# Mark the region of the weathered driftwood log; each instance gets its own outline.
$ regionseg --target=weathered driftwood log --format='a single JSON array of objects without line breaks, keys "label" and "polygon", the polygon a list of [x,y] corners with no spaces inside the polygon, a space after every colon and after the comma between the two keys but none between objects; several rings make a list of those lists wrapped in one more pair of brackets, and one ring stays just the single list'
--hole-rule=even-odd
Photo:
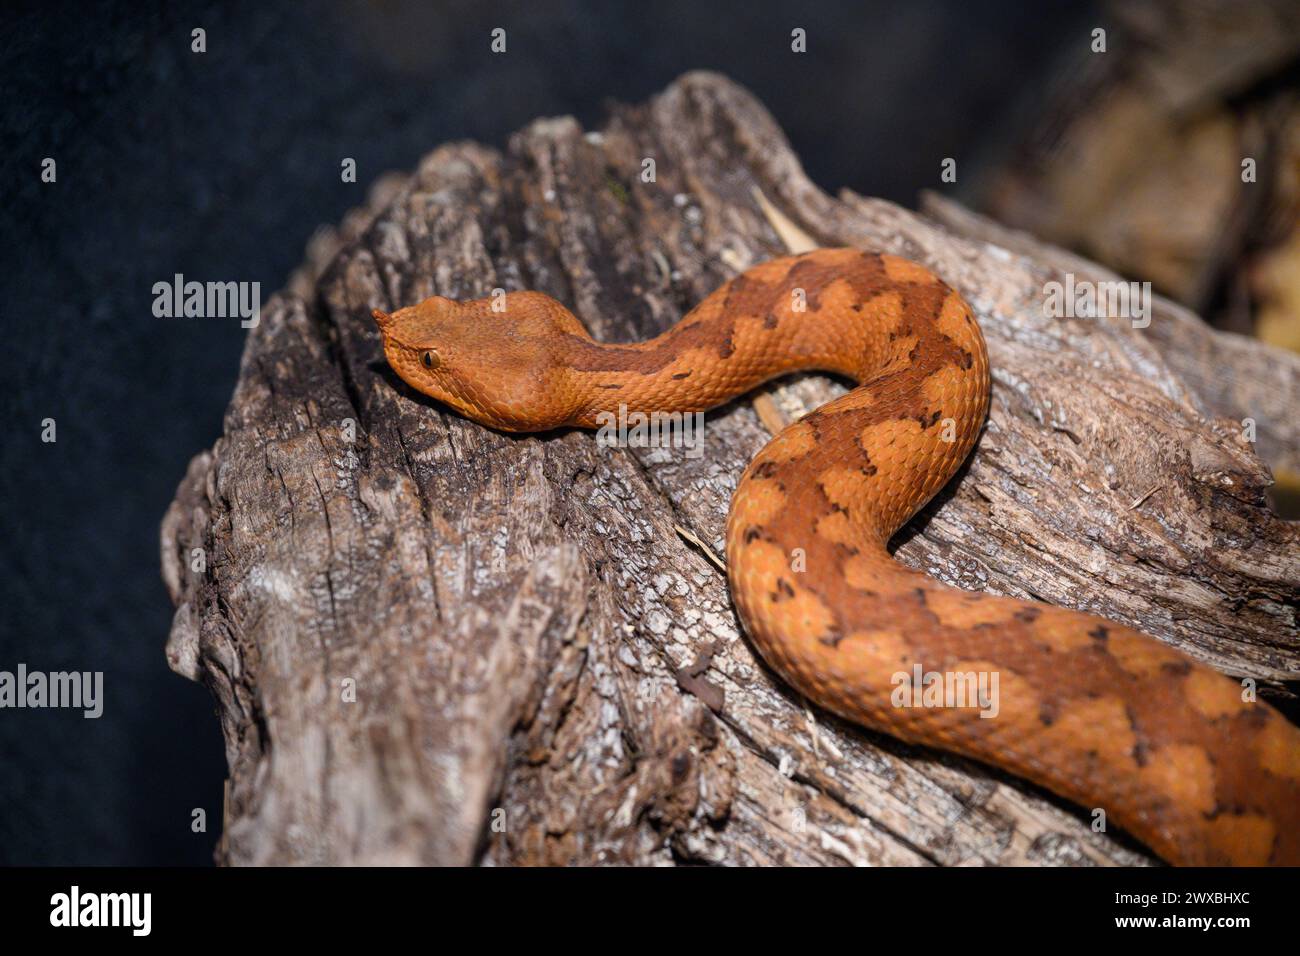
[{"label": "weathered driftwood log", "polygon": [[[662,331],[729,275],[799,243],[852,244],[908,255],[947,277],[978,310],[996,369],[991,419],[968,469],[900,535],[899,558],[965,588],[1040,598],[1130,623],[1226,671],[1273,686],[1299,675],[1297,529],[1273,517],[1261,497],[1269,471],[1241,436],[1240,418],[1253,415],[1272,455],[1297,456],[1297,358],[1214,333],[1164,305],[1145,331],[1126,321],[1047,318],[1043,284],[1062,275],[1060,254],[1014,236],[1015,252],[985,239],[986,224],[945,205],[948,225],[852,193],[833,200],[808,181],[774,121],[746,91],[714,74],[689,74],[646,105],[618,108],[601,133],[585,133],[572,119],[540,120],[515,136],[504,154],[472,143],[443,146],[320,249],[338,249],[315,283],[310,270],[268,304],[249,341],[221,440],[194,459],[162,526],[163,573],[178,609],[167,651],[174,670],[210,686],[219,704],[230,769],[222,862],[627,863],[1136,863],[1148,858],[1119,834],[1091,832],[1088,815],[994,771],[862,731],[812,709],[765,670],[737,629],[723,574],[683,530],[720,555],[728,498],[746,461],[770,437],[763,423],[816,406],[842,386],[810,375],[709,415],[705,451],[601,448],[586,432],[510,438],[465,422],[405,388],[386,368],[370,314],[431,295],[480,296],[497,287],[542,289],[570,305],[599,338],[630,341]],[[656,182],[640,180],[645,157],[655,159]]]}]

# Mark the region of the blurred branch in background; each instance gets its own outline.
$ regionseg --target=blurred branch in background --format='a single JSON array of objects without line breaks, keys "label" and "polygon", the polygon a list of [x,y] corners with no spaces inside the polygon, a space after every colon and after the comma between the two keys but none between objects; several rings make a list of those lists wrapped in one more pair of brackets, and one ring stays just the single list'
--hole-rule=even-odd
[{"label": "blurred branch in background", "polygon": [[[1029,122],[1028,131],[984,177],[971,198],[979,208],[1000,221],[1086,255],[1131,278],[1151,281],[1156,289],[1206,317],[1214,325],[1300,352],[1300,73],[1300,5],[1291,0],[1228,4],[1211,0],[1163,0],[1147,4],[1108,3],[1104,53],[1086,50],[1062,63]],[[1300,493],[1300,475],[1279,467],[1276,475],[1283,498]]]}]

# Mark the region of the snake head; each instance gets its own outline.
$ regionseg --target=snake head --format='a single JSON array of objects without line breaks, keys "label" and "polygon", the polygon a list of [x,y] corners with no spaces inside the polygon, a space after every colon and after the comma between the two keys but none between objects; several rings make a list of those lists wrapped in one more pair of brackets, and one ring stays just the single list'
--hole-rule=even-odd
[{"label": "snake head", "polygon": [[389,314],[376,309],[371,312],[382,334],[385,357],[392,368],[409,386],[452,408],[464,417],[499,430],[511,432],[543,431],[569,424],[577,406],[564,366],[556,357],[561,338],[576,331],[587,337],[579,322],[558,302],[540,293],[521,292],[462,302],[436,296]]}]

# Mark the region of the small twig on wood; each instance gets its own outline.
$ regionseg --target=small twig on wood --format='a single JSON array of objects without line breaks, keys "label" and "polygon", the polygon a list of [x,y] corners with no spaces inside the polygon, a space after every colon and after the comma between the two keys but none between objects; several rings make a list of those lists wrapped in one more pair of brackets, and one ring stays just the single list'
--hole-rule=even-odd
[{"label": "small twig on wood", "polygon": [[1139,507],[1142,504],[1162,486],[1158,483],[1131,504],[1128,510],[1132,511]]},{"label": "small twig on wood", "polygon": [[717,555],[713,551],[705,542],[688,529],[675,524],[674,528],[681,537],[701,550],[710,561],[725,573],[726,569],[725,561]]}]

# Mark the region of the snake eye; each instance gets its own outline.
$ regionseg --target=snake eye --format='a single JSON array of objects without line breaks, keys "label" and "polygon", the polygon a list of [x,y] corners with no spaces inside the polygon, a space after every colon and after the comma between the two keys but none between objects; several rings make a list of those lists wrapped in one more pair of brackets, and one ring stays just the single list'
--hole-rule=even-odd
[{"label": "snake eye", "polygon": [[435,350],[429,349],[423,351],[420,358],[422,365],[427,369],[433,370],[438,368],[441,364],[439,355]]}]

